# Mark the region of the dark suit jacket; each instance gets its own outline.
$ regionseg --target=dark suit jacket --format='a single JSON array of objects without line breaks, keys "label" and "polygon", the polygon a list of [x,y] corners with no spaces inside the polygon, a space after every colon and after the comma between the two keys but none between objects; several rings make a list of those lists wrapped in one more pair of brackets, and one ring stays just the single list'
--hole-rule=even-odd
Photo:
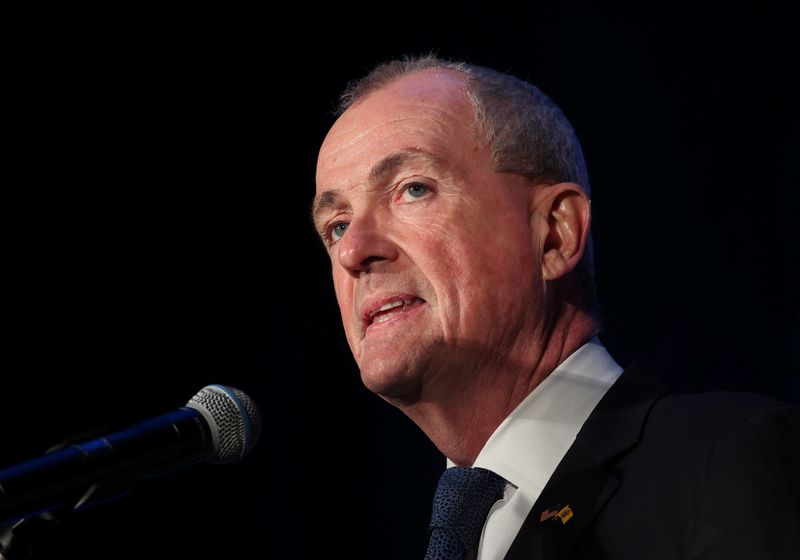
[{"label": "dark suit jacket", "polygon": [[[507,555],[507,560],[556,559],[674,560],[695,558],[800,559],[800,416],[797,409],[766,398],[748,394],[712,393],[701,395],[672,395],[644,366],[636,365],[626,370],[593,411],[533,508]],[[568,506],[574,515],[564,523],[557,516],[542,521],[543,513]]]}]

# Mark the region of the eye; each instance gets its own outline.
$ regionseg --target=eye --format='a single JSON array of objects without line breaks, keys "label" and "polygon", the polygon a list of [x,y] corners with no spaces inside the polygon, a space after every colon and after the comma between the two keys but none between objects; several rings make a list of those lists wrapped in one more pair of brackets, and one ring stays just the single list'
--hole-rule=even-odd
[{"label": "eye", "polygon": [[422,198],[430,192],[430,188],[425,184],[418,182],[412,182],[404,185],[401,195],[402,199],[407,202],[412,202]]},{"label": "eye", "polygon": [[336,222],[330,225],[329,231],[329,235],[331,243],[337,242],[342,236],[347,228],[349,224],[346,222]]}]

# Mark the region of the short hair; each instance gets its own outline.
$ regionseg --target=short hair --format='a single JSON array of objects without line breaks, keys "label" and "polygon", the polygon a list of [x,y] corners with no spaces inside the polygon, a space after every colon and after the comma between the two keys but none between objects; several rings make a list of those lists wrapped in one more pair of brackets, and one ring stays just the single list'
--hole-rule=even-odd
[{"label": "short hair", "polygon": [[[495,171],[520,175],[535,183],[576,182],[590,197],[590,186],[583,152],[574,129],[559,107],[535,86],[511,75],[489,68],[427,56],[407,57],[380,64],[364,77],[349,84],[340,97],[337,111],[339,115],[377,90],[405,76],[426,70],[449,70],[462,76],[466,94],[473,108],[477,125],[488,143]],[[597,316],[598,306],[594,278],[593,245],[590,233],[583,257],[575,270],[583,295],[583,304],[592,315]]]}]

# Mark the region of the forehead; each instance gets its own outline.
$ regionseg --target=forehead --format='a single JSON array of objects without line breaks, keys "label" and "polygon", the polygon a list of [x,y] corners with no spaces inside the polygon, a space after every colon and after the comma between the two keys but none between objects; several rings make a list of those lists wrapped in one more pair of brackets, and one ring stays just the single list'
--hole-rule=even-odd
[{"label": "forehead", "polygon": [[346,111],[335,123],[326,137],[320,150],[317,169],[317,191],[347,188],[349,182],[366,179],[372,166],[388,154],[398,151],[418,150],[429,153],[444,161],[448,161],[479,148],[473,109],[465,93],[461,77],[451,71],[429,70],[406,76],[374,92]]}]

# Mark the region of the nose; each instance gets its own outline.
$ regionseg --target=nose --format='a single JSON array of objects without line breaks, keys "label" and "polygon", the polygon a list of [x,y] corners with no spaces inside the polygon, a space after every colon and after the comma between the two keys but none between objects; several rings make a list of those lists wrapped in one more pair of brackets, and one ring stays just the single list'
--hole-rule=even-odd
[{"label": "nose", "polygon": [[337,244],[337,257],[339,264],[353,276],[357,277],[363,272],[368,272],[397,260],[399,252],[398,248],[386,231],[382,231],[373,217],[364,217],[359,219],[353,218]]}]

